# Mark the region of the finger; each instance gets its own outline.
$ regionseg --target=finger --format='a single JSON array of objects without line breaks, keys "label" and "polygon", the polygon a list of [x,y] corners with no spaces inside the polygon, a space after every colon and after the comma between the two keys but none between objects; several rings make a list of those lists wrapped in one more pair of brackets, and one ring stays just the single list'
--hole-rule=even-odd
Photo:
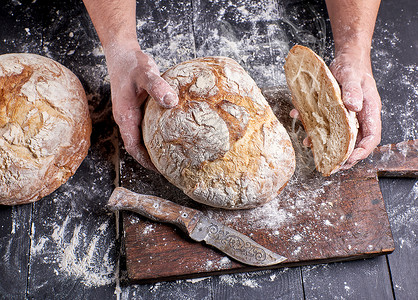
[{"label": "finger", "polygon": [[289,114],[290,116],[291,117],[295,119],[295,118],[300,120],[300,115],[297,109],[292,109]]},{"label": "finger", "polygon": [[348,160],[346,162],[341,168],[342,170],[346,170],[349,169],[355,165],[361,160],[367,157],[368,156],[367,151],[366,149],[361,148],[357,148],[355,149],[354,149]]},{"label": "finger", "polygon": [[137,144],[132,147],[129,147],[125,146],[126,151],[140,164],[145,168],[156,172],[159,173],[159,172],[156,168],[152,162],[150,157],[145,147],[141,144]]},{"label": "finger", "polygon": [[168,108],[172,108],[178,104],[178,95],[174,90],[160,75],[158,68],[153,59],[144,53],[139,53],[138,55],[139,65],[143,67],[135,73],[135,80],[138,87],[143,89],[147,91],[150,96],[154,98],[155,101],[164,107]]},{"label": "finger", "polygon": [[177,105],[179,100],[177,95],[172,88],[162,77],[158,76],[150,76],[148,84],[147,91],[154,100],[161,105],[166,108],[171,108]]},{"label": "finger", "polygon": [[360,81],[356,80],[353,80],[352,78],[343,79],[343,80],[341,84],[342,94],[342,100],[348,110],[356,112],[358,112],[362,110],[363,102],[363,94]]},{"label": "finger", "polygon": [[360,161],[368,157],[373,150],[378,144],[378,141],[376,144],[376,136],[372,135],[374,136],[368,136],[362,139],[359,145],[356,149],[354,149],[348,160],[346,162],[342,168],[343,169],[348,169],[352,167]]},{"label": "finger", "polygon": [[364,159],[368,157],[380,142],[380,133],[376,134],[370,134],[363,137],[357,146],[353,151],[346,163],[347,166],[350,167],[357,163],[359,161]]},{"label": "finger", "polygon": [[358,113],[358,119],[361,124],[361,133],[363,138],[358,144],[358,146],[368,150],[370,154],[374,148],[380,143],[382,126],[381,121],[381,100],[373,80],[369,85],[364,87],[364,107],[362,111]]},{"label": "finger", "polygon": [[303,141],[303,145],[306,147],[312,147],[312,143],[310,138],[308,137],[306,137]]},{"label": "finger", "polygon": [[381,136],[381,104],[380,97],[378,93],[376,88],[370,88],[364,93],[365,97],[365,104],[362,111],[358,115],[358,119],[361,127],[360,128],[361,132],[360,133],[361,139],[358,143],[355,149],[345,164],[348,168],[352,166],[357,162],[368,157],[370,154],[380,142]]},{"label": "finger", "polygon": [[111,84],[112,109],[113,115],[116,123],[121,126],[125,123],[139,124],[141,116],[141,112],[140,110],[141,104],[145,97],[139,97],[135,91],[135,87],[131,84],[124,83],[126,84]]},{"label": "finger", "polygon": [[112,108],[115,121],[118,124],[120,133],[126,150],[130,155],[144,167],[158,172],[152,163],[146,150],[142,144],[141,135],[140,123],[142,119],[142,116],[140,104],[140,99],[136,99],[132,102],[125,98],[129,96],[129,93],[123,93],[117,98],[113,98],[113,106]]},{"label": "finger", "polygon": [[151,170],[158,172],[158,171],[153,164],[146,149],[142,144],[141,137],[141,131],[139,127],[133,123],[126,122],[119,125],[121,137],[123,141],[126,151],[139,163],[144,167]]}]

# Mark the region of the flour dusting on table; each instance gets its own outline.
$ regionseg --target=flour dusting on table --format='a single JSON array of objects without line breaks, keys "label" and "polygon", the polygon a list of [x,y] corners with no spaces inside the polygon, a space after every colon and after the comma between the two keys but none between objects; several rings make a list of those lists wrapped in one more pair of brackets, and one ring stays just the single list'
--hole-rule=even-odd
[{"label": "flour dusting on table", "polygon": [[54,224],[54,230],[51,236],[42,236],[36,240],[34,239],[35,229],[32,232],[32,239],[36,242],[31,248],[31,256],[41,256],[42,261],[51,265],[54,269],[54,273],[59,276],[69,276],[79,280],[88,287],[108,285],[114,282],[115,265],[111,256],[115,243],[111,243],[106,246],[104,244],[109,226],[109,222],[105,222],[97,227],[92,236],[88,236],[83,225],[79,224],[75,225],[71,224],[70,217],[67,217],[62,224]]},{"label": "flour dusting on table", "polygon": [[[45,271],[45,280],[65,281],[70,278],[81,283],[87,287],[91,288],[115,284],[116,258],[115,218],[103,208],[110,193],[112,178],[112,173],[108,172],[110,161],[103,161],[102,157],[98,155],[94,145],[90,154],[82,163],[78,172],[54,193],[35,204],[34,209],[37,219],[32,223],[30,257],[31,261],[29,275],[48,265],[48,271]],[[50,278],[49,272],[53,272],[57,276]],[[92,180],[85,180],[84,176],[88,176]]]},{"label": "flour dusting on table", "polygon": [[[140,45],[145,52],[151,55],[163,71],[179,63],[196,57],[213,56],[224,56],[232,58],[242,65],[260,87],[285,85],[285,77],[283,68],[284,60],[289,50],[289,45],[294,38],[297,42],[315,48],[319,53],[324,54],[326,29],[325,22],[317,11],[310,5],[309,10],[313,21],[298,18],[298,12],[287,9],[286,4],[270,0],[263,0],[244,5],[239,3],[220,1],[214,1],[207,3],[205,9],[210,10],[212,14],[207,14],[200,8],[189,7],[189,2],[182,3],[186,9],[194,9],[193,16],[179,15],[179,19],[168,19],[164,24],[156,24],[156,20],[152,14],[142,16],[137,19],[137,29]],[[164,10],[171,10],[172,14],[183,13],[177,11],[178,7],[167,7],[158,1],[155,4],[155,9]],[[307,30],[307,26],[314,26],[318,35],[313,34]],[[149,35],[150,27],[153,27],[153,36]]]},{"label": "flour dusting on table", "polygon": [[[399,230],[402,234],[398,240],[398,246],[402,248],[406,247],[410,249],[417,249],[418,245],[418,233],[413,230],[413,228],[418,228],[418,180],[412,187],[408,198],[402,200],[404,204],[393,207],[389,206],[388,210],[389,218],[393,226],[397,230]],[[391,196],[401,198],[403,195],[395,195]],[[396,237],[399,234],[394,233]],[[411,230],[405,229],[406,228],[411,228]]]},{"label": "flour dusting on table", "polygon": [[[375,31],[373,47],[371,52],[371,56],[373,65],[374,77],[379,91],[383,90],[386,95],[390,95],[390,98],[382,98],[382,124],[389,123],[394,124],[387,130],[382,130],[382,138],[383,144],[418,138],[418,107],[417,103],[418,99],[418,65],[401,63],[399,57],[394,55],[394,53],[402,52],[403,42],[399,37],[400,33],[393,30],[395,27],[393,23],[378,24]],[[402,133],[402,137],[398,133],[399,127]],[[396,101],[398,99],[402,101]]]}]

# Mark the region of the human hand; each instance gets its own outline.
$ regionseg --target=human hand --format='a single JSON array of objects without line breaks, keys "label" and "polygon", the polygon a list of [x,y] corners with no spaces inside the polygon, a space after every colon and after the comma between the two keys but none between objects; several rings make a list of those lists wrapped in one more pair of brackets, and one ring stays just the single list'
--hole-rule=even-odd
[{"label": "human hand", "polygon": [[330,67],[331,71],[341,86],[342,92],[342,99],[347,109],[356,113],[359,124],[359,130],[356,144],[354,150],[342,169],[347,169],[351,167],[360,160],[366,158],[380,142],[381,136],[381,102],[372,73],[370,54],[373,33],[380,3],[380,0],[356,1],[334,0],[326,0],[326,5],[330,19],[335,49],[335,58]]},{"label": "human hand", "polygon": [[111,44],[105,48],[105,52],[111,85],[112,110],[115,121],[119,127],[120,132],[126,151],[137,161],[146,168],[157,171],[151,160],[145,147],[142,142],[141,125],[143,114],[143,104],[149,94],[162,106],[168,108],[174,107],[178,102],[178,96],[168,83],[160,76],[160,72],[154,60],[140,49],[139,44],[136,42],[121,44]]},{"label": "human hand", "polygon": [[[359,124],[359,129],[355,148],[346,162],[340,169],[349,169],[359,161],[368,157],[375,147],[380,143],[381,135],[381,102],[371,70],[370,55],[361,55],[355,50],[342,52],[335,58],[330,67],[331,71],[341,86],[342,94],[342,100],[348,110],[356,112],[357,117]],[[290,113],[290,117],[300,119],[299,113],[296,109],[292,109]],[[303,146],[312,146],[309,136],[303,140]]]},{"label": "human hand", "polygon": [[341,169],[349,169],[359,161],[368,157],[369,155],[380,142],[381,138],[381,101],[372,72],[370,59],[370,55],[367,51],[363,54],[357,48],[342,50],[338,53],[330,66],[331,71],[341,86],[342,96],[342,100],[348,110],[356,112],[357,117],[359,124],[359,129],[355,148],[345,164]]}]

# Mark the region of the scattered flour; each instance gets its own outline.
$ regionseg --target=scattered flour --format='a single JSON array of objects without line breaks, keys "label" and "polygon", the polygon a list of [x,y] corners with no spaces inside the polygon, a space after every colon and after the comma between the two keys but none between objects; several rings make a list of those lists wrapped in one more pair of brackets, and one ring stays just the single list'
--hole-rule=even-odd
[{"label": "scattered flour", "polygon": [[[147,37],[140,34],[140,44],[145,45],[144,50],[152,55],[162,70],[180,62],[197,56],[220,55],[228,56],[235,59],[243,65],[260,86],[283,85],[285,80],[282,64],[289,48],[289,38],[286,33],[289,28],[283,28],[282,24],[287,24],[299,40],[311,41],[312,44],[322,43],[325,29],[321,24],[325,21],[317,20],[323,36],[316,37],[309,35],[290,18],[284,18],[283,8],[276,1],[254,1],[253,7],[246,7],[230,2],[219,10],[218,14],[213,21],[214,26],[207,29],[195,28],[196,33],[205,33],[204,40],[197,42],[193,40],[192,31],[186,32],[180,30],[182,24],[175,20],[168,20],[164,27],[154,34],[159,40],[151,46],[146,41]],[[115,264],[110,254],[115,246],[113,241],[106,238],[110,225],[109,220],[95,225],[93,237],[86,235],[86,223],[74,224],[78,216],[70,215],[62,222],[53,224],[52,234],[36,237],[35,227],[32,228],[32,238],[31,254],[33,258],[40,257],[55,268],[56,274],[74,277],[90,287],[96,287],[114,283]],[[387,37],[374,46],[373,60],[386,62],[376,66],[378,87],[388,89],[398,85],[382,84],[401,78],[401,82],[410,97],[406,103],[389,112],[383,105],[383,119],[393,116],[397,118],[404,134],[403,139],[417,138],[417,108],[416,104],[417,90],[417,65],[400,67],[399,76],[392,74],[399,62],[384,49],[384,44],[389,43],[395,51],[399,43],[398,34],[392,32],[393,26],[387,23],[383,33]],[[271,203],[252,212],[250,218],[250,225],[256,228],[270,228],[280,237],[280,228],[293,220],[295,216],[283,207],[279,199],[275,199]],[[104,85],[108,85],[108,80],[106,67],[103,61],[93,65],[77,66],[77,73],[81,74],[91,92],[90,99],[93,107],[97,106],[102,99],[100,95]],[[232,287],[238,285],[254,288],[260,288],[257,272],[250,274],[220,275],[220,281]],[[410,222],[417,222],[416,206],[410,205],[401,210],[391,212],[391,221],[401,225]],[[299,198],[289,205],[302,213],[313,213],[312,200],[305,186],[296,194]],[[42,51],[49,57],[58,56],[51,42],[45,40]],[[146,30],[147,24],[154,21],[151,15],[137,20],[137,31]],[[79,54],[73,43],[61,51],[75,60]],[[104,59],[103,50],[96,41],[89,55]],[[241,37],[235,32],[234,26],[240,23],[248,25],[249,30]],[[31,52],[38,49],[38,44],[30,42],[19,48],[23,52]],[[416,246],[416,235],[401,240],[401,246]],[[76,39],[81,31],[82,25],[76,31],[73,24],[66,36]],[[227,216],[228,222],[233,223],[241,217],[240,211]],[[151,293],[169,284],[156,283],[150,287]],[[303,241],[304,233],[295,233],[292,238],[296,242]],[[11,234],[15,233],[19,228],[19,224],[13,219]],[[205,278],[188,280],[192,284],[206,282]],[[261,21],[269,21],[270,25],[265,28],[265,33],[260,25]],[[324,193],[324,189],[319,188],[314,191],[318,196]],[[104,253],[96,253],[103,247],[102,242],[107,242]],[[198,23],[203,14],[197,13],[194,21]],[[352,288],[344,281],[344,288],[348,293]],[[24,27],[23,31],[28,35],[34,35],[29,29]],[[8,45],[16,46],[16,42],[4,39]],[[269,273],[269,280],[274,281],[277,275]],[[417,200],[418,191],[416,183],[413,192]],[[270,57],[271,64],[265,65],[265,57]],[[228,19],[231,11],[236,11],[233,19]],[[94,116],[98,119],[109,116],[105,114]],[[298,183],[295,179],[289,183],[289,187]],[[208,269],[215,263],[208,261]],[[132,295],[142,297],[134,291]],[[268,9],[262,10],[256,8],[265,8],[267,4]],[[58,19],[61,12],[56,11]],[[219,5],[220,1],[211,1]],[[383,102],[392,100],[383,98]],[[388,76],[395,76],[391,80]]]},{"label": "scattered flour", "polygon": [[227,256],[224,256],[223,258],[217,261],[208,260],[205,264],[206,271],[214,271],[227,268],[231,266],[232,262]]},{"label": "scattered flour", "polygon": [[260,288],[260,287],[256,280],[252,279],[245,279],[244,281],[243,279],[242,285],[245,286],[252,288]]},{"label": "scattered flour", "polygon": [[333,226],[333,224],[328,220],[324,220],[324,224],[327,226]]},{"label": "scattered flour", "polygon": [[347,282],[344,282],[344,288],[347,293],[349,293],[351,289],[347,284]]},{"label": "scattered flour", "polygon": [[202,277],[200,278],[186,279],[186,282],[194,283],[198,283],[203,281],[210,280],[210,277]]},{"label": "scattered flour", "polygon": [[[389,98],[382,98],[382,120],[383,124],[386,122],[396,123],[392,126],[393,130],[384,130],[382,133],[382,140],[387,143],[399,142],[403,140],[418,139],[418,107],[417,103],[418,99],[418,65],[415,63],[401,63],[400,58],[394,54],[403,51],[404,43],[399,37],[399,33],[394,30],[395,27],[393,23],[378,24],[375,29],[373,48],[371,53],[374,71],[374,75],[377,85],[379,91],[383,90]],[[393,103],[393,99],[401,99],[399,102]],[[390,106],[385,104],[391,102]]]},{"label": "scattered flour", "polygon": [[155,231],[155,226],[154,224],[150,224],[148,225],[144,228],[143,233],[144,235],[149,234]]},{"label": "scattered flour", "polygon": [[[407,199],[404,199],[402,205],[398,205],[393,207],[389,206],[388,211],[389,218],[392,225],[392,230],[399,230],[400,233],[397,245],[401,248],[417,249],[418,245],[418,232],[414,229],[418,227],[418,182],[415,182],[411,190]],[[395,195],[397,194],[391,196],[393,197],[402,198],[402,195]],[[398,236],[398,232],[394,232],[394,236]]]},{"label": "scattered flour", "polygon": [[243,273],[223,275],[219,276],[220,282],[233,288],[246,287],[244,288],[258,289],[262,288],[264,282],[271,282],[275,281],[278,277],[279,273],[285,272],[289,269],[285,269],[277,270],[261,271],[249,273]]},{"label": "scattered flour", "polygon": [[82,224],[73,225],[73,219],[68,215],[62,224],[53,224],[53,233],[49,236],[42,236],[35,239],[35,226],[32,227],[31,239],[34,243],[31,247],[31,259],[36,261],[36,257],[41,257],[42,261],[50,264],[54,268],[57,275],[70,276],[79,280],[88,287],[97,287],[114,283],[115,264],[110,256],[113,252],[115,246],[113,241],[105,247],[104,243],[109,227],[109,220],[97,226],[92,237],[86,235],[85,230]]}]

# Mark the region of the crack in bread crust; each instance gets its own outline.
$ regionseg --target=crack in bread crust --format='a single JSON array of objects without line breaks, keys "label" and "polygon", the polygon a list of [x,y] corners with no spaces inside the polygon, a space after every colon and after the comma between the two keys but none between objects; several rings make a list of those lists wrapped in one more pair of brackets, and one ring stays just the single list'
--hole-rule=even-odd
[{"label": "crack in bread crust", "polygon": [[166,71],[163,76],[179,94],[179,105],[171,109],[163,109],[151,97],[146,105],[143,126],[144,141],[154,165],[169,181],[181,189],[194,200],[211,206],[230,209],[241,209],[254,207],[272,200],[281,190],[293,174],[295,167],[295,154],[288,134],[276,117],[253,80],[240,65],[231,59],[222,57],[207,57],[184,62]]},{"label": "crack in bread crust", "polygon": [[86,96],[83,88],[77,77],[68,69],[56,62],[48,58],[33,54],[6,54],[0,56],[0,204],[10,205],[27,203],[39,200],[53,191],[65,182],[73,175],[80,164],[87,154],[90,143],[91,123]]}]

